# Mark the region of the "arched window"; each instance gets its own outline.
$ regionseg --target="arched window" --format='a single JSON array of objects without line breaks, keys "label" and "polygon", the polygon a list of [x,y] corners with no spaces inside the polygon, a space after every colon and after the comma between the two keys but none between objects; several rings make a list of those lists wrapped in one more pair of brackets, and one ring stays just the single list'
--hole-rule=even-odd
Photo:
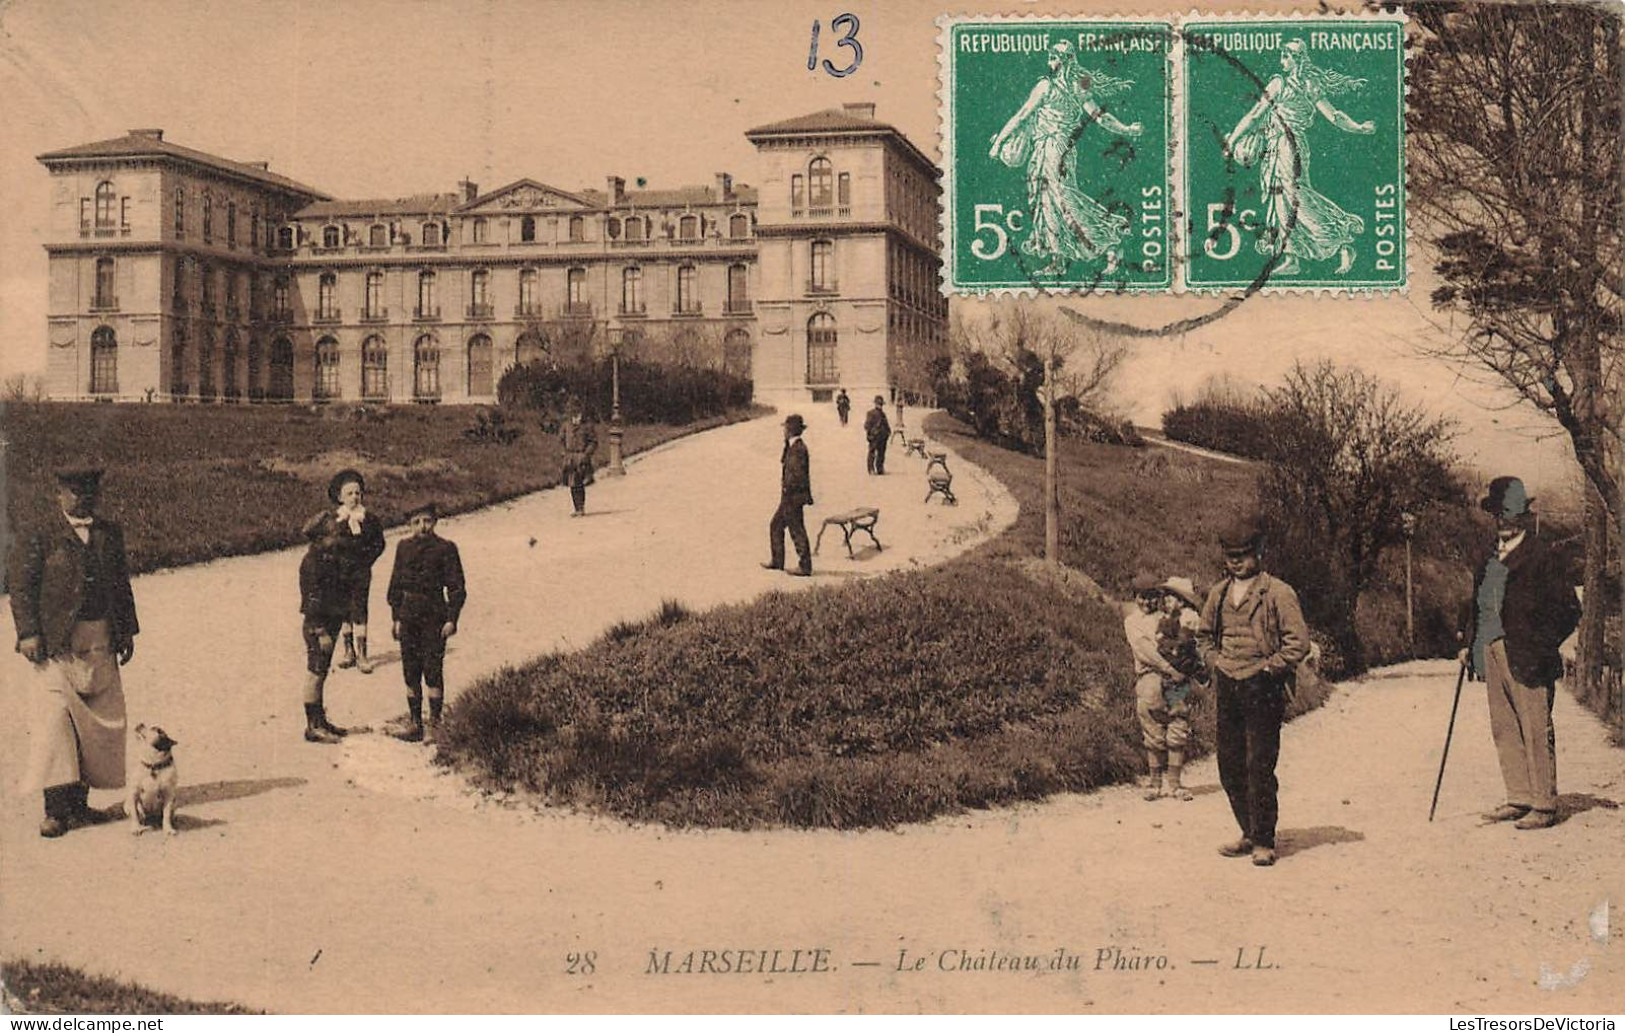
[{"label": "arched window", "polygon": [[342,238],[340,228],[335,225],[328,225],[323,228],[323,248],[337,248],[341,246]]},{"label": "arched window", "polygon": [[417,318],[424,319],[432,319],[440,317],[436,289],[436,275],[433,271],[425,270],[420,272],[418,279],[418,301],[416,313]]},{"label": "arched window", "polygon": [[833,316],[828,313],[817,313],[809,319],[807,326],[807,384],[812,385],[825,385],[838,383],[838,369],[836,360],[837,342],[836,324]]},{"label": "arched window", "polygon": [[273,313],[275,318],[284,319],[291,317],[290,282],[286,274],[279,274],[274,282],[273,293]]},{"label": "arched window", "polygon": [[427,222],[421,225],[421,244],[426,247],[439,247],[441,243],[441,229],[439,223]]},{"label": "arched window", "polygon": [[212,196],[209,191],[205,190],[202,197],[202,234],[204,242],[210,242],[212,238]]},{"label": "arched window", "polygon": [[373,335],[364,340],[362,346],[362,395],[364,399],[378,401],[386,399],[388,395],[387,345],[381,336]]},{"label": "arched window", "polygon": [[117,344],[115,332],[111,327],[104,326],[98,328],[91,336],[91,368],[90,393],[94,395],[112,395],[117,393]]},{"label": "arched window", "polygon": [[749,237],[749,217],[742,213],[735,213],[729,219],[730,237],[737,239]]},{"label": "arched window", "polygon": [[630,241],[643,241],[647,235],[647,226],[645,218],[640,216],[627,217],[624,222],[625,240]]},{"label": "arched window", "polygon": [[729,267],[727,278],[727,310],[731,313],[742,313],[749,312],[751,308],[748,285],[747,267],[742,263],[735,263]]},{"label": "arched window", "polygon": [[247,395],[251,401],[259,401],[264,395],[262,387],[262,343],[259,337],[251,335],[248,340],[246,356],[246,369]]},{"label": "arched window", "polygon": [[808,165],[809,206],[813,208],[828,207],[834,203],[834,180],[832,163],[826,158],[819,157],[812,160]]},{"label": "arched window", "polygon": [[340,348],[337,340],[329,336],[320,339],[315,346],[315,363],[312,395],[318,402],[340,398]]},{"label": "arched window", "polygon": [[477,217],[472,220],[472,242],[476,244],[482,244],[487,243],[488,231],[487,219],[484,217]]},{"label": "arched window", "polygon": [[269,397],[277,401],[291,401],[294,396],[294,352],[291,340],[285,337],[279,337],[273,341],[270,352]]},{"label": "arched window", "polygon": [[546,339],[538,331],[528,330],[518,336],[515,345],[515,360],[517,365],[523,365],[545,361],[548,352]]},{"label": "arched window", "polygon": [[116,196],[113,184],[109,181],[101,181],[95,189],[95,224],[98,229],[114,228],[116,221]]},{"label": "arched window", "polygon": [[432,335],[426,334],[419,337],[414,345],[414,397],[420,400],[438,400],[441,392],[439,370],[440,352],[438,343]]},{"label": "arched window", "polygon": [[521,270],[519,278],[519,292],[518,315],[523,316],[535,316],[539,314],[538,290],[539,282],[539,272],[533,268],[526,268]]},{"label": "arched window", "polygon": [[215,363],[215,342],[214,329],[206,323],[201,329],[198,351],[198,392],[200,399],[207,401],[213,400],[216,396]]},{"label": "arched window", "polygon": [[585,221],[583,217],[578,215],[574,215],[570,217],[568,225],[568,237],[571,242],[580,242],[585,240]]},{"label": "arched window", "polygon": [[369,227],[369,246],[377,248],[387,247],[389,243],[388,227],[380,223],[375,223]]},{"label": "arched window", "polygon": [[536,223],[534,217],[528,215],[521,218],[520,231],[520,236],[521,242],[534,242],[536,238]]},{"label": "arched window", "polygon": [[698,239],[700,235],[700,220],[697,215],[689,214],[681,217],[679,221],[679,235],[681,239],[690,240]]},{"label": "arched window", "polygon": [[93,306],[99,309],[116,309],[118,305],[116,293],[115,260],[110,257],[97,258],[96,266]]},{"label": "arched window", "polygon": [[235,201],[229,201],[226,208],[227,222],[227,240],[228,246],[234,247],[237,241],[237,206]]},{"label": "arched window", "polygon": [[185,192],[183,187],[176,186],[174,197],[174,231],[177,238],[184,237],[185,231]]},{"label": "arched window", "polygon": [[483,333],[469,339],[467,346],[467,389],[470,397],[489,397],[494,393],[493,370],[493,350],[491,338]]},{"label": "arched window", "polygon": [[623,288],[621,310],[622,314],[641,314],[645,312],[642,287],[642,269],[637,266],[630,266],[623,269]]},{"label": "arched window", "polygon": [[384,275],[382,271],[374,270],[367,273],[365,282],[364,317],[370,319],[383,319],[387,314],[382,302],[384,283]]},{"label": "arched window", "polygon": [[809,291],[830,291],[836,288],[833,265],[833,242],[828,240],[814,240],[811,245],[811,254]]},{"label": "arched window", "polygon": [[339,314],[336,299],[336,286],[337,278],[335,272],[322,273],[319,279],[318,300],[318,318],[326,320],[339,319]]},{"label": "arched window", "polygon": [[752,367],[752,348],[749,334],[746,330],[737,328],[726,333],[723,346],[723,367],[725,373],[746,379],[750,379]]},{"label": "arched window", "polygon": [[236,401],[240,396],[237,378],[237,368],[240,343],[236,329],[227,329],[222,356],[222,378],[223,396],[229,401]]},{"label": "arched window", "polygon": [[676,312],[693,314],[700,312],[700,305],[696,290],[696,268],[691,264],[685,264],[678,267],[677,275]]}]

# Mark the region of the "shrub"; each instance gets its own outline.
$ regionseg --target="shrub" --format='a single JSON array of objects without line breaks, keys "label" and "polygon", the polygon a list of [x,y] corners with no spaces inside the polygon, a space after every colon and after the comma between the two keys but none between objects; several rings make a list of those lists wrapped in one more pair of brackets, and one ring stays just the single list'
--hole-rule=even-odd
[{"label": "shrub", "polygon": [[[751,381],[717,369],[680,365],[664,365],[633,359],[619,361],[620,408],[623,421],[628,424],[661,423],[680,427],[750,403]],[[612,413],[614,372],[610,358],[601,358],[591,362],[572,365],[525,364],[514,366],[503,375],[498,386],[498,399],[503,406],[535,413],[545,431],[556,431],[568,399],[579,399],[592,419],[607,420]]]}]

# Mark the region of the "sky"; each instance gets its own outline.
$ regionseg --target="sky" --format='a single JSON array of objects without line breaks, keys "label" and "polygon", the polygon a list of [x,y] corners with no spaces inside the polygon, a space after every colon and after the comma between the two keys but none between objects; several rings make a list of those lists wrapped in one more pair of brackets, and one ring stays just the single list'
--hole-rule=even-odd
[{"label": "sky", "polygon": [[[170,141],[243,161],[270,160],[272,169],[339,198],[388,197],[453,189],[466,176],[486,190],[526,176],[566,189],[601,187],[608,173],[660,187],[710,183],[718,171],[752,183],[755,151],[742,135],[750,127],[854,101],[870,102],[929,156],[938,157],[937,14],[950,6],[934,0],[812,2],[536,0],[0,0],[0,91],[6,114],[0,149],[0,377],[43,368],[45,345],[45,235],[49,178],[35,154],[157,126]],[[1214,372],[1258,383],[1275,383],[1294,360],[1324,357],[1361,366],[1462,426],[1455,446],[1468,463],[1489,473],[1515,472],[1549,495],[1574,483],[1573,460],[1558,429],[1490,387],[1419,354],[1418,346],[1446,341],[1456,328],[1428,305],[1428,262],[1414,237],[1410,294],[1367,297],[1282,296],[1253,298],[1232,314],[1184,337],[1143,339],[1117,382],[1117,404],[1137,422],[1154,424],[1174,392],[1189,393]],[[1211,299],[1084,298],[1062,303],[1137,325],[1154,326],[1211,308]],[[831,52],[830,19],[848,10],[857,15],[864,58],[857,73],[842,79],[806,68],[813,21],[821,21],[822,56],[846,64],[851,51]],[[1176,3],[988,3],[976,10],[1024,14],[1171,13]],[[1251,10],[1283,6],[1257,0]]]}]

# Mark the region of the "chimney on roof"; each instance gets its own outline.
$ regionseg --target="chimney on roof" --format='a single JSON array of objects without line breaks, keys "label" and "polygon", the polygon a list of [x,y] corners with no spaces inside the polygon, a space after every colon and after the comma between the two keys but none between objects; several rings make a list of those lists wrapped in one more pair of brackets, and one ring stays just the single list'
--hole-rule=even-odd
[{"label": "chimney on roof", "polygon": [[161,141],[163,137],[163,129],[159,128],[146,128],[142,129],[130,129],[127,134],[133,137],[147,138],[157,141]]},{"label": "chimney on roof", "polygon": [[475,200],[479,195],[478,185],[466,177],[457,184],[464,204],[469,203]]},{"label": "chimney on roof", "polygon": [[606,179],[606,190],[609,205],[617,205],[623,201],[625,192],[625,181],[623,177],[608,175]]},{"label": "chimney on roof", "polygon": [[269,160],[260,160],[247,163],[263,170],[269,170]]},{"label": "chimney on roof", "polygon": [[845,113],[852,116],[871,120],[875,119],[876,107],[875,102],[845,102],[842,107]]},{"label": "chimney on roof", "polygon": [[726,200],[733,198],[733,180],[730,173],[720,172],[715,174],[717,192],[720,199]]}]

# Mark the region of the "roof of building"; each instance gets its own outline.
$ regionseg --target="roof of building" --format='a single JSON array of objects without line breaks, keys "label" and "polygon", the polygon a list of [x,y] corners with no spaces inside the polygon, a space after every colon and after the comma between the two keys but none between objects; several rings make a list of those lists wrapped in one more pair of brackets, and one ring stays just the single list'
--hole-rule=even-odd
[{"label": "roof of building", "polygon": [[915,159],[928,168],[939,171],[935,163],[898,128],[861,112],[873,112],[873,104],[850,104],[841,109],[830,109],[756,127],[745,131],[746,138],[752,140],[763,137],[826,134],[836,135],[853,134],[876,134],[895,138]]},{"label": "roof of building", "polygon": [[[652,208],[706,205],[733,202],[745,204],[755,204],[759,196],[756,188],[736,183],[729,198],[723,198],[713,186],[696,186],[662,190],[650,189],[630,189],[624,191],[618,207]],[[610,207],[607,193],[601,190],[582,190],[579,195],[598,207]]]},{"label": "roof of building", "polygon": [[37,160],[48,164],[55,161],[94,158],[167,157],[206,167],[314,198],[327,199],[330,195],[273,172],[258,164],[239,162],[163,140],[162,130],[134,130],[121,137],[79,145],[38,155]]},{"label": "roof of building", "polygon": [[328,218],[415,215],[445,215],[461,203],[460,195],[453,193],[433,193],[390,199],[338,200],[319,201],[306,206],[296,213],[297,218]]}]

